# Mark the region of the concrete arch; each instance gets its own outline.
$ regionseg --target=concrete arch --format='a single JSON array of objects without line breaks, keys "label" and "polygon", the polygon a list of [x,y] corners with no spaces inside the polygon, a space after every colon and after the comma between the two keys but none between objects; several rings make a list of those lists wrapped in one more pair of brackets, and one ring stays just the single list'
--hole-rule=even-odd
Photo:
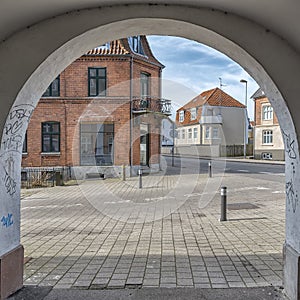
[{"label": "concrete arch", "polygon": [[[157,5],[142,4],[113,6],[73,12],[41,22],[16,34],[0,44],[0,101],[1,105],[0,124],[2,135],[0,152],[1,160],[0,172],[2,180],[0,186],[2,198],[0,205],[1,216],[13,216],[13,226],[0,230],[0,256],[4,256],[8,253],[13,256],[20,243],[20,202],[19,202],[21,151],[22,142],[30,116],[41,95],[49,84],[68,64],[88,50],[107,41],[136,34],[165,34],[185,37],[208,45],[224,53],[244,67],[266,92],[276,112],[285,137],[287,158],[286,166],[287,188],[286,264],[286,278],[292,280],[285,283],[286,292],[293,297],[298,293],[298,271],[294,267],[300,252],[300,226],[296,223],[300,216],[300,209],[298,205],[298,190],[300,179],[299,154],[297,133],[300,129],[296,114],[298,106],[297,100],[300,90],[298,83],[300,76],[300,55],[286,41],[257,24],[241,17],[212,9],[172,5]],[[19,270],[11,273],[14,278],[19,278],[19,283],[12,288],[13,291],[19,287],[22,281]],[[16,74],[16,69],[21,71]]]}]

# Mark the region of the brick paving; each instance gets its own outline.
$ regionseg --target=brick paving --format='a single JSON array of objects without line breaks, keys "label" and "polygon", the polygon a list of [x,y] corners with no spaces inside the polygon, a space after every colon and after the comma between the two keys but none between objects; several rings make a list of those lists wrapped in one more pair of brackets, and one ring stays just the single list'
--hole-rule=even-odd
[{"label": "brick paving", "polygon": [[[83,181],[78,185],[40,189],[23,196],[21,203],[22,219],[21,223],[22,241],[28,261],[25,266],[25,285],[52,286],[56,288],[95,289],[114,289],[148,287],[174,288],[179,287],[214,288],[282,286],[282,248],[284,240],[284,212],[285,208],[284,185],[284,177],[281,183],[247,177],[245,187],[245,178],[237,174],[216,175],[208,181],[206,174],[194,176],[188,174],[164,176],[157,174],[143,177],[143,189],[138,189],[138,177],[131,178],[124,182],[118,179],[94,180]],[[228,186],[228,200],[229,206],[227,222],[219,222],[220,212],[220,196],[216,190],[220,184]]]}]

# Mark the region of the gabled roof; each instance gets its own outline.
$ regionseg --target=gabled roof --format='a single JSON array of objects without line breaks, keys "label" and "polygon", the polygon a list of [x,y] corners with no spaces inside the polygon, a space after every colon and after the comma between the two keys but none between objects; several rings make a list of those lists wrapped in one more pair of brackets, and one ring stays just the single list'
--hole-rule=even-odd
[{"label": "gabled roof", "polygon": [[124,46],[124,41],[122,41],[123,39],[114,41],[108,43],[109,47],[101,46],[98,47],[91,50],[86,53],[86,55],[125,55],[130,53]]},{"label": "gabled roof", "polygon": [[202,93],[194,98],[185,105],[176,111],[184,110],[205,105],[216,106],[230,107],[234,107],[245,108],[245,105],[241,103],[240,102],[229,95],[222,90],[216,87],[216,88],[202,92]]},{"label": "gabled roof", "polygon": [[130,46],[128,40],[128,38],[122,38],[118,40],[112,41],[108,43],[110,47],[100,46],[89,51],[84,55],[88,56],[101,56],[112,55],[110,56],[117,55],[130,55],[135,58],[138,59],[148,62],[150,62],[164,69],[164,65],[159,62],[154,56],[152,52],[146,37],[147,36],[141,35],[140,38],[142,45],[144,53],[144,55],[136,53],[133,50]]},{"label": "gabled roof", "polygon": [[260,88],[250,97],[255,100],[255,99],[262,98],[266,97],[264,91]]}]

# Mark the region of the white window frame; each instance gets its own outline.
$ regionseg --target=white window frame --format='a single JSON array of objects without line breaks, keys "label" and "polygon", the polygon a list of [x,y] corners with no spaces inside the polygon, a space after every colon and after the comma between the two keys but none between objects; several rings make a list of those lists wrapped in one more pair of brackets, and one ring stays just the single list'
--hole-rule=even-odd
[{"label": "white window frame", "polygon": [[192,128],[189,128],[188,131],[188,139],[192,139]]},{"label": "white window frame", "polygon": [[191,114],[191,120],[195,120],[197,116],[197,109],[195,108],[191,108],[190,112]]},{"label": "white window frame", "polygon": [[182,129],[181,132],[182,139],[185,139],[185,129]]},{"label": "white window frame", "polygon": [[210,126],[206,126],[205,129],[205,138],[208,139],[210,138]]},{"label": "white window frame", "polygon": [[262,133],[262,144],[267,145],[273,144],[273,131],[271,130],[264,130]]},{"label": "white window frame", "polygon": [[194,139],[197,139],[198,137],[198,129],[196,126],[193,130],[193,135]]},{"label": "white window frame", "polygon": [[183,110],[179,112],[179,122],[183,122],[184,120],[184,111]]},{"label": "white window frame", "polygon": [[265,120],[272,120],[273,118],[273,107],[270,105],[263,105],[262,110],[262,119]]},{"label": "white window frame", "polygon": [[217,127],[213,127],[213,131],[212,136],[213,139],[217,139],[219,136],[219,129]]}]

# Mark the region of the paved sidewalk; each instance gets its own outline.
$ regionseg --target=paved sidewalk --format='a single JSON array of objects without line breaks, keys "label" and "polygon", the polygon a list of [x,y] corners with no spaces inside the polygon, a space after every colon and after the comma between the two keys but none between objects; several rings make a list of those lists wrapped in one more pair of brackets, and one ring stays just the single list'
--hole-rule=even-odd
[{"label": "paved sidewalk", "polygon": [[47,287],[25,287],[19,292],[8,299],[11,300],[22,300],[26,299],[35,300],[56,300],[60,299],[67,300],[87,300],[85,299],[94,300],[155,300],[159,299],[168,300],[189,300],[193,299],[202,300],[255,300],[275,300],[286,299],[281,290],[273,287],[255,288],[208,289],[193,289],[189,288],[167,289],[158,288],[128,289],[122,290],[118,289],[112,290],[83,290],[61,289],[54,289]]},{"label": "paved sidewalk", "polygon": [[[21,227],[23,244],[28,261],[25,266],[25,286],[52,287],[56,289],[103,289],[148,288],[235,288],[274,286],[280,287],[282,283],[282,247],[284,240],[284,212],[285,206],[284,183],[247,178],[247,187],[242,177],[234,174],[218,175],[208,180],[206,175],[184,174],[180,176],[164,176],[157,174],[143,177],[143,189],[138,189],[138,178],[132,178],[124,182],[118,179],[96,180],[89,180],[77,185],[43,189],[22,199],[21,203],[22,221]],[[228,214],[229,222],[219,222],[220,210],[220,196],[217,192],[220,185],[227,185],[229,207]]]}]

